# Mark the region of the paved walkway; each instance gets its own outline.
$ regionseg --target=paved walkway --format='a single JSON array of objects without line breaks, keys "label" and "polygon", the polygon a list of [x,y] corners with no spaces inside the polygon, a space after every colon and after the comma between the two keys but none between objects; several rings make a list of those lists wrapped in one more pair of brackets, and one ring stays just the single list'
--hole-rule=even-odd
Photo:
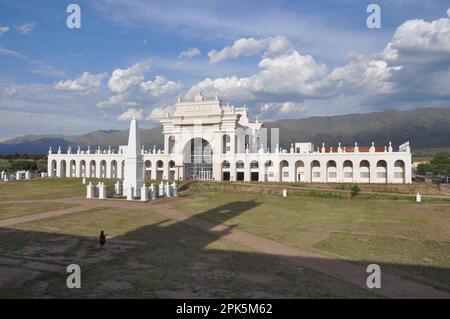
[{"label": "paved walkway", "polygon": [[[135,201],[131,202],[120,200],[87,200],[83,198],[67,198],[55,200],[41,200],[45,202],[61,202],[81,205],[77,207],[58,210],[0,221],[0,227],[10,226],[21,223],[76,213],[97,207],[120,208],[151,208],[153,212],[165,217],[175,220],[218,237],[226,239],[249,247],[263,253],[277,256],[297,265],[308,268],[344,281],[367,290],[366,281],[368,275],[364,266],[324,256],[292,247],[221,224],[217,224],[188,214],[174,208],[173,204],[185,201],[193,201],[188,198],[165,199],[147,203]],[[450,299],[450,294],[427,285],[382,272],[382,288],[370,291],[391,298],[443,298]],[[11,201],[9,203],[22,203],[25,201]]]}]

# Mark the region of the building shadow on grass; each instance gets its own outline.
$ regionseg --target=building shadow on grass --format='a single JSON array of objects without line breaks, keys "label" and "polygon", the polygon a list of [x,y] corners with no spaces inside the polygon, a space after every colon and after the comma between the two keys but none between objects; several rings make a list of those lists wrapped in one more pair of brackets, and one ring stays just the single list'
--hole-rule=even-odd
[{"label": "building shadow on grass", "polygon": [[[450,269],[418,265],[404,265],[388,264],[374,260],[351,262],[312,256],[308,257],[293,256],[287,251],[269,255],[227,239],[237,225],[223,226],[225,222],[259,205],[257,201],[238,201],[215,207],[180,222],[162,218],[153,224],[144,226],[109,240],[105,248],[99,248],[96,232],[90,237],[67,235],[56,233],[23,230],[14,228],[0,228],[0,298],[42,298],[46,297],[77,298],[376,298],[383,297],[416,298],[420,297],[439,298],[447,297],[450,290]],[[66,285],[66,267],[70,264],[79,264],[82,270],[82,289],[68,289]],[[370,264],[379,264],[382,270],[381,289],[371,290],[366,287],[366,267]],[[428,286],[420,286],[419,282],[425,282]],[[216,222],[211,222],[212,216]]]}]

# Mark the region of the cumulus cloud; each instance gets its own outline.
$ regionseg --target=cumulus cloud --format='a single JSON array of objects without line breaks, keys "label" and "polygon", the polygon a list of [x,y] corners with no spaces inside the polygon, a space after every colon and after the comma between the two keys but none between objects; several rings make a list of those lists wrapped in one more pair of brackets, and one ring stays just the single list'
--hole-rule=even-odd
[{"label": "cumulus cloud", "polygon": [[0,36],[2,36],[2,35],[10,30],[10,27],[6,26],[2,26],[1,28],[0,26]]},{"label": "cumulus cloud", "polygon": [[168,80],[162,76],[156,76],[154,80],[145,81],[143,77],[140,83],[136,83],[131,86],[125,91],[111,96],[107,99],[97,103],[96,106],[102,109],[120,107],[133,107],[140,106],[144,107],[153,104],[164,103],[173,98],[180,93],[183,87],[181,83]]},{"label": "cumulus cloud", "polygon": [[24,24],[18,27],[17,26],[17,30],[20,34],[24,35],[27,35],[34,31],[36,24],[37,23],[32,22],[28,22]]},{"label": "cumulus cloud", "polygon": [[154,97],[162,97],[166,96],[171,95],[178,92],[182,89],[182,84],[179,82],[169,81],[162,76],[156,76],[153,81],[142,82],[140,85],[142,91]]},{"label": "cumulus cloud", "polygon": [[238,40],[219,51],[212,50],[209,54],[211,64],[240,56],[261,55],[258,72],[244,77],[231,76],[205,79],[192,86],[185,96],[191,99],[199,90],[212,97],[216,92],[238,103],[246,103],[263,113],[275,115],[301,112],[317,113],[319,108],[325,109],[330,113],[337,114],[341,112],[365,111],[408,106],[446,105],[450,99],[450,18],[443,18],[428,22],[417,19],[406,21],[398,27],[392,38],[382,51],[371,54],[351,54],[345,64],[330,70],[312,56],[299,52],[284,37],[279,37],[256,40],[252,38]]},{"label": "cumulus cloud", "polygon": [[111,91],[115,93],[122,93],[126,91],[131,87],[140,84],[145,78],[145,74],[150,71],[151,67],[151,60],[144,60],[126,69],[121,69],[119,68],[113,71],[110,79],[108,82],[108,86]]},{"label": "cumulus cloud", "polygon": [[122,121],[128,121],[134,119],[132,118],[136,118],[138,120],[142,120],[144,116],[144,111],[141,109],[131,108],[129,109],[120,115],[118,116],[117,120]]},{"label": "cumulus cloud", "polygon": [[100,89],[102,82],[107,76],[105,73],[99,74],[90,74],[89,72],[85,72],[73,80],[60,81],[54,85],[54,88],[58,90],[73,91],[90,93],[88,92],[96,92]]},{"label": "cumulus cloud", "polygon": [[409,20],[398,27],[392,39],[385,49],[382,53],[382,57],[387,60],[402,63],[420,63],[427,62],[431,59],[446,58],[450,55],[450,19],[444,18],[430,22],[418,19]]},{"label": "cumulus cloud", "polygon": [[151,112],[146,119],[150,121],[158,122],[160,118],[167,116],[167,114],[173,114],[173,113],[175,110],[175,105],[168,105],[170,106],[162,107],[157,107],[153,108]]},{"label": "cumulus cloud", "polygon": [[325,75],[327,70],[326,66],[317,62],[312,56],[299,54],[296,50],[291,53],[273,57],[267,57],[262,59],[259,64],[260,72],[252,76],[242,78],[232,77],[213,79],[207,79],[193,86],[186,95],[190,97],[194,96],[197,91],[204,91],[210,94],[215,92],[240,99],[251,99],[263,94],[269,94],[278,95],[282,94],[313,95],[318,81]]},{"label": "cumulus cloud", "polygon": [[211,50],[208,54],[211,63],[217,63],[226,59],[235,58],[242,56],[252,56],[264,54],[269,55],[288,53],[292,50],[293,46],[284,36],[276,36],[262,39],[246,38],[242,38],[234,42],[233,45],[225,47],[221,51]]}]

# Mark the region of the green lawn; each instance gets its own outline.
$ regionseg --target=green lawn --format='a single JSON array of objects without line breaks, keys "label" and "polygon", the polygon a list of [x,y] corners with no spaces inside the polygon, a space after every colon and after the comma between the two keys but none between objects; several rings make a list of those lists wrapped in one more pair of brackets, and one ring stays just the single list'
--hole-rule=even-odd
[{"label": "green lawn", "polygon": [[[292,196],[286,198],[276,195],[241,193],[203,192],[191,191],[189,195],[205,197],[200,201],[181,205],[177,208],[215,222],[234,225],[241,229],[291,246],[357,262],[375,262],[385,265],[385,268],[398,274],[434,285],[450,291],[450,202],[428,202],[419,204],[405,200],[385,200],[351,199]],[[249,207],[248,202],[254,203]]]},{"label": "green lawn", "polygon": [[[324,298],[377,297],[371,293],[325,275],[297,266],[280,257],[267,255],[222,238],[217,238],[175,221],[166,219],[157,214],[158,205],[149,205],[147,210],[130,206],[125,209],[96,208],[68,215],[16,225],[0,229],[0,297],[212,297],[223,298],[268,297],[283,298],[320,297]],[[300,194],[283,198],[278,194],[267,194],[265,189],[257,193],[241,192],[240,188],[229,183],[227,192],[210,191],[208,184],[181,194],[192,199],[177,206],[178,209],[201,218],[235,227],[294,247],[361,264],[378,263],[386,271],[450,291],[450,201],[428,201],[418,204],[408,199],[339,198],[332,195],[322,196]],[[80,179],[41,179],[0,184],[0,219],[63,208],[64,202],[48,204],[47,200],[85,195],[85,188]],[[77,262],[82,268],[82,290],[70,290],[65,287],[66,266]],[[98,247],[97,237],[102,228],[110,236],[105,250]],[[5,204],[2,200],[45,199],[37,203]],[[115,181],[108,181],[109,193]]]},{"label": "green lawn", "polygon": [[78,206],[76,205],[62,203],[42,202],[38,202],[36,203],[31,203],[9,204],[2,204],[0,207],[0,220],[10,219],[22,216],[36,214],[56,210]]},{"label": "green lawn", "polygon": [[[264,255],[236,243],[217,238],[180,223],[165,219],[149,210],[126,210],[96,209],[80,213],[18,225],[5,229],[0,229],[0,256],[24,261],[14,267],[18,279],[5,283],[0,291],[0,297],[64,297],[138,298],[149,297],[190,298],[206,297],[221,298],[302,298],[348,298],[352,297],[371,298],[378,297],[369,292],[317,272],[299,267],[273,256]],[[79,264],[82,270],[82,290],[67,290],[65,267],[73,263]],[[103,250],[98,247],[97,236],[100,229],[104,229],[112,237]],[[37,273],[29,270],[37,267],[45,268]],[[0,263],[0,269],[4,269],[4,263]]]},{"label": "green lawn", "polygon": [[[82,184],[81,179],[75,178],[57,179],[59,178],[45,178],[43,179],[35,179],[27,181],[23,180],[19,181],[5,182],[0,182],[0,201],[15,200],[24,200],[47,199],[66,198],[86,195],[86,186]],[[114,190],[113,186],[115,181],[113,180],[101,180],[106,183],[108,187],[108,192],[113,192]],[[99,179],[88,179],[87,182],[91,181],[94,183],[98,183]]]}]

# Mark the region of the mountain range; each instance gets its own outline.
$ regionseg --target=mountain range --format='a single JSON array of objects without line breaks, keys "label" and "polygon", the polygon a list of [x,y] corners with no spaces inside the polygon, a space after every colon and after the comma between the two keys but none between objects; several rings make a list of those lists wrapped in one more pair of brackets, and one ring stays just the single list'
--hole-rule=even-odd
[{"label": "mountain range", "polygon": [[[360,145],[369,145],[373,142],[377,145],[388,145],[390,140],[395,147],[409,140],[413,149],[450,148],[450,109],[432,108],[425,108],[408,111],[389,110],[381,112],[341,115],[337,116],[315,117],[300,119],[279,120],[265,123],[263,127],[272,128],[279,128],[280,144],[287,149],[292,142],[312,142],[319,147],[323,142],[327,145],[337,145],[339,141],[343,145],[354,145],[355,141]],[[114,147],[127,144],[128,130],[100,130],[80,135],[28,135],[11,139],[0,144],[0,154],[46,154],[50,146],[55,150],[60,146],[65,150],[68,146],[85,148],[89,145],[93,149],[99,146],[107,148],[109,146]],[[155,147],[162,148],[163,140],[162,127],[147,129],[141,129],[141,139],[147,149]]]}]

